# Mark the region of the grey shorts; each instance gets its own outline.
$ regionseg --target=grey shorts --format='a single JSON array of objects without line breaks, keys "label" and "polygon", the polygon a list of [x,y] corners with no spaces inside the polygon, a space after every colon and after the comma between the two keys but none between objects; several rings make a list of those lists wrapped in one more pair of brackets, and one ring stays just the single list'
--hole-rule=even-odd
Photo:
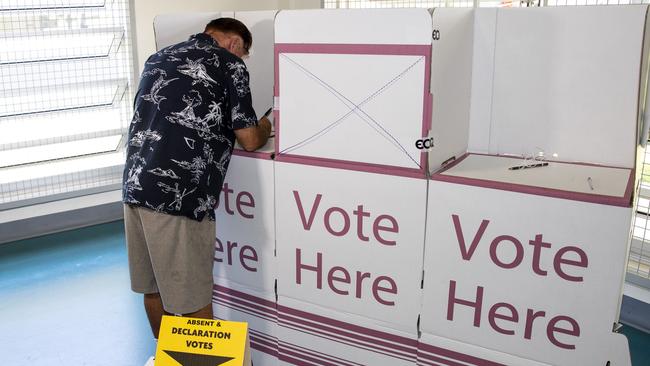
[{"label": "grey shorts", "polygon": [[184,217],[160,213],[144,208],[124,204],[124,219],[132,291],[145,294],[160,293],[165,311],[175,314],[186,314],[198,311],[211,303],[213,287],[213,268],[215,248],[215,222],[206,218],[200,222]]}]

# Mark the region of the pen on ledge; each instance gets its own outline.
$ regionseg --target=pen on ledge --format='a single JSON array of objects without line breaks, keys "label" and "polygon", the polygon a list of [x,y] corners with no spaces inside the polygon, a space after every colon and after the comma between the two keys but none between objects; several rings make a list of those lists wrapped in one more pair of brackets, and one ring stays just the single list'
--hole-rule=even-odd
[{"label": "pen on ledge", "polygon": [[516,170],[534,168],[548,166],[548,162],[545,162],[541,163],[526,165],[514,166],[507,169],[511,170]]}]

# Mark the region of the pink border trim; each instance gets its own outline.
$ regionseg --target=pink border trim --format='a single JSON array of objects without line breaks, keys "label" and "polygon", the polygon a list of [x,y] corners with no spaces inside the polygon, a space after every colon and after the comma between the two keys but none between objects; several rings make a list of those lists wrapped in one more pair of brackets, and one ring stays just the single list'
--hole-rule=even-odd
[{"label": "pink border trim", "polygon": [[[303,333],[310,334],[361,349],[412,362],[416,364],[461,366],[468,364],[480,366],[505,366],[505,365],[472,355],[424,343],[418,340],[380,331],[297,309],[278,304],[279,326]],[[298,356],[297,354],[287,354],[283,348],[284,341],[278,337],[280,359]],[[373,345],[361,345],[361,339]],[[366,337],[375,337],[374,344],[372,340],[365,340]],[[394,343],[390,345],[380,340],[385,340]],[[303,326],[295,326],[296,322]],[[443,359],[436,356],[447,357]]]},{"label": "pink border trim", "polygon": [[218,284],[213,284],[213,295],[221,293],[225,294],[252,302],[263,306],[269,309],[273,309],[269,313],[276,315],[277,313],[277,306],[276,302],[264,299],[250,294],[232,289]]},{"label": "pink border trim", "polygon": [[[337,327],[332,324],[326,323],[322,321],[314,323],[313,319],[281,313],[279,317],[278,324],[283,327],[293,329],[301,332],[317,334],[319,336],[333,338],[333,340],[351,343],[356,347],[383,352],[387,352],[396,356],[410,358],[415,355],[415,348],[394,344],[384,341],[385,338],[378,339],[367,332],[367,330],[356,332],[352,329]],[[351,323],[344,323],[349,325]]]},{"label": "pink border trim", "polygon": [[352,338],[356,338],[358,334],[365,336],[369,336],[378,339],[377,342],[386,343],[379,340],[384,340],[396,343],[388,345],[388,347],[402,350],[408,353],[415,352],[418,344],[417,337],[413,338],[409,338],[399,335],[384,332],[346,322],[332,318],[278,304],[277,307],[278,309],[279,321],[288,316],[292,316],[306,322],[313,322],[312,327],[319,327],[328,326],[335,330],[344,330],[355,334]]},{"label": "pink border trim", "polygon": [[571,200],[599,204],[622,207],[631,207],[632,203],[633,184],[635,179],[635,173],[634,169],[615,167],[585,163],[561,162],[556,162],[559,164],[564,164],[590,166],[597,166],[610,168],[630,170],[628,181],[624,195],[621,197],[577,192],[518,184],[492,181],[488,180],[445,175],[443,173],[457,165],[470,155],[499,156],[497,155],[466,153],[460,158],[446,166],[442,169],[431,176],[431,180],[502,190]]},{"label": "pink border trim", "polygon": [[415,364],[417,357],[416,350],[407,355],[397,352],[392,352],[388,349],[383,348],[369,343],[364,344],[364,343],[348,338],[337,333],[328,333],[314,330],[304,326],[300,326],[293,324],[288,324],[280,323],[280,327],[286,330],[291,330],[291,331],[313,336],[333,342],[339,343],[353,348],[358,352],[368,351],[372,353],[406,361],[411,364]]},{"label": "pink border trim", "polygon": [[278,358],[279,354],[277,349],[274,349],[260,345],[257,344],[251,341],[251,348],[257,351],[267,354],[276,358]]},{"label": "pink border trim", "polygon": [[387,175],[421,179],[427,179],[425,173],[417,169],[403,168],[391,166],[375,164],[363,163],[340,160],[313,157],[309,157],[287,154],[282,155],[278,154],[275,158],[276,162],[292,163],[297,164],[347,170]]},{"label": "pink border trim", "polygon": [[233,149],[232,155],[247,157],[259,159],[270,160],[272,160],[272,157],[273,153],[254,151],[255,152],[250,152],[243,150],[237,149]]},{"label": "pink border trim", "polygon": [[213,303],[230,308],[236,311],[273,323],[277,323],[277,312],[265,308],[254,304],[249,303],[240,299],[228,296],[217,292],[213,292]]},{"label": "pink border trim", "polygon": [[284,356],[294,357],[300,359],[313,362],[309,365],[313,364],[327,366],[364,366],[361,364],[350,361],[331,355],[312,350],[287,342],[280,341],[278,349],[280,354]]},{"label": "pink border trim", "polygon": [[267,347],[271,349],[273,349],[277,348],[277,340],[276,342],[272,342],[265,339],[259,336],[253,334],[253,330],[249,327],[249,333],[251,344],[254,342],[255,343],[263,347]]},{"label": "pink border trim", "polygon": [[[431,45],[407,45],[385,44],[296,44],[276,43],[274,51],[274,98],[279,98],[279,53],[316,53],[339,54],[406,55],[420,55],[425,57],[425,76],[423,86],[423,116],[421,137],[426,136],[431,127],[432,105],[432,98],[430,92],[430,85]],[[347,163],[359,166],[356,170],[372,172],[378,172],[374,170],[365,170],[372,166],[383,166],[388,168],[384,174],[404,175],[402,171],[407,170],[418,172],[423,176],[427,173],[426,162],[427,157],[426,153],[420,153],[420,169],[396,167],[388,165],[369,164],[345,161]],[[280,110],[274,110],[275,130],[275,151],[278,152],[278,157],[285,154],[279,154],[280,122]],[[335,162],[340,160],[333,159],[304,157],[306,159],[318,159],[322,161]],[[283,101],[280,98],[280,109]]]}]

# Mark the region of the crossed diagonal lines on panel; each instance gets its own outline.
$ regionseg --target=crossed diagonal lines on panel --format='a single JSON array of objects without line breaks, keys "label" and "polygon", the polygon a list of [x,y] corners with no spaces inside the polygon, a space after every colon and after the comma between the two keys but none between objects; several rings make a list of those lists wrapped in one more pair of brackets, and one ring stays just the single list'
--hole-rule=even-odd
[{"label": "crossed diagonal lines on panel", "polygon": [[291,151],[306,145],[320,138],[331,131],[337,126],[344,122],[350,115],[355,114],[362,119],[365,123],[407,156],[412,161],[421,169],[421,166],[408,152],[404,146],[380,123],[361,108],[364,105],[385,91],[393,85],[426,58],[424,56],[420,57],[413,63],[359,103],[355,103],[322,79],[306,68],[285,54],[281,54],[282,57],[294,65],[301,71],[321,86],[345,105],[349,110],[340,117],[319,131],[303,140],[280,151],[281,154]]}]

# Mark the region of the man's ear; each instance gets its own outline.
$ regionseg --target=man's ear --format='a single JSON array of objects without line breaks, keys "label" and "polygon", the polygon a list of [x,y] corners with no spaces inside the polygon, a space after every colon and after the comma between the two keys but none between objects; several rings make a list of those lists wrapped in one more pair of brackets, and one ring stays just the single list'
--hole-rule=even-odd
[{"label": "man's ear", "polygon": [[224,46],[223,47],[225,48],[232,53],[234,53],[237,49],[237,38],[232,36],[228,36]]}]

